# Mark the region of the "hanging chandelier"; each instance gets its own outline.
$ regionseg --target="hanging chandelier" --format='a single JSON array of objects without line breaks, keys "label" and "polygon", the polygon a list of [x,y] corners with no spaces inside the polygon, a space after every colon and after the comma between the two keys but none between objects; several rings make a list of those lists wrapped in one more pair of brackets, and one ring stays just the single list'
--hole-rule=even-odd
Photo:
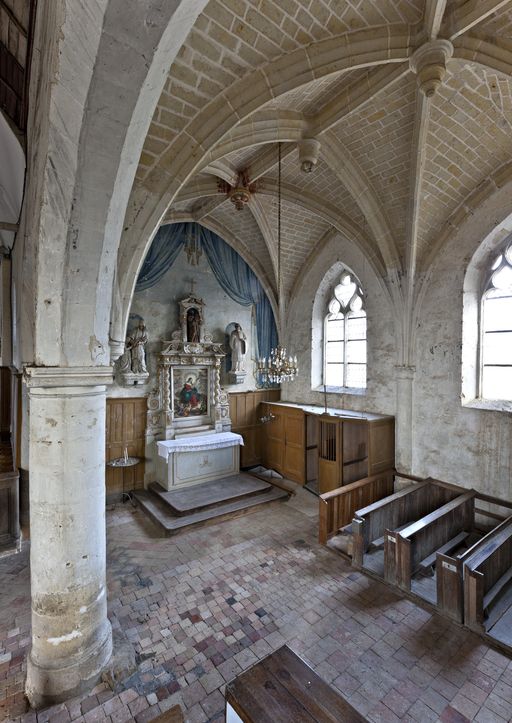
[{"label": "hanging chandelier", "polygon": [[[286,348],[279,345],[272,349],[268,359],[264,357],[257,360],[257,371],[262,385],[278,384],[284,381],[293,381],[298,373],[297,356],[288,354]],[[278,197],[277,220],[278,264],[277,270],[278,292],[278,300],[280,312],[280,333],[283,334],[284,328],[284,299],[281,274],[281,144],[278,142]]]}]

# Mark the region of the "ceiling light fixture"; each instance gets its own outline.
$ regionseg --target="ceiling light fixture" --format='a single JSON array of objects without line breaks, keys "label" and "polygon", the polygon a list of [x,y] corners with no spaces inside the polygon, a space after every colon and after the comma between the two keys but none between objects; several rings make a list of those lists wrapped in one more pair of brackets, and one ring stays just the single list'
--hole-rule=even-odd
[{"label": "ceiling light fixture", "polygon": [[[260,381],[260,383],[266,386],[280,383],[284,381],[293,381],[298,373],[297,359],[296,355],[289,355],[285,347],[284,348],[279,343],[277,347],[271,350],[269,358],[264,357],[257,360],[257,370]],[[277,275],[278,287],[278,299],[280,311],[280,333],[282,334],[284,330],[283,305],[283,293],[281,273],[281,144],[278,142],[278,192],[277,225],[278,259]]]},{"label": "ceiling light fixture", "polygon": [[219,178],[217,183],[219,191],[226,194],[237,210],[243,210],[245,206],[249,201],[256,188],[256,184],[250,182],[249,175],[247,170],[243,170],[238,173],[236,182],[234,186],[232,186],[227,182]]}]

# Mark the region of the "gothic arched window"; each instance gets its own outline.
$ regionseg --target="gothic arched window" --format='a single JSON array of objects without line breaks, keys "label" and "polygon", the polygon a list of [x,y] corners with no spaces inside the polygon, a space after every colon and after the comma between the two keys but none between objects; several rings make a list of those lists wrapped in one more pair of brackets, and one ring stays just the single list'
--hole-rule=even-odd
[{"label": "gothic arched window", "polygon": [[335,286],[332,298],[328,304],[328,310],[324,320],[324,357],[323,382],[327,387],[344,388],[366,388],[366,314],[364,306],[364,296],[360,283],[353,274],[345,270],[341,275],[339,283]]},{"label": "gothic arched window", "polygon": [[480,312],[481,316],[480,363],[481,374],[480,381],[480,398],[490,400],[512,400],[512,241],[494,258],[483,288]]}]

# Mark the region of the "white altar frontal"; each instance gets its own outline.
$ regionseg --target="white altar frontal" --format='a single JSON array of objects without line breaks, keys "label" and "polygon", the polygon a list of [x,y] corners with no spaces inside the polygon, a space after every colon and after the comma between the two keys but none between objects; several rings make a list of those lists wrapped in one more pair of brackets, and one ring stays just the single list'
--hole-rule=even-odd
[{"label": "white altar frontal", "polygon": [[158,453],[158,480],[168,491],[180,486],[191,485],[237,474],[239,473],[239,446],[244,444],[242,436],[231,432],[224,432],[215,434],[184,436],[176,439],[157,441]]}]

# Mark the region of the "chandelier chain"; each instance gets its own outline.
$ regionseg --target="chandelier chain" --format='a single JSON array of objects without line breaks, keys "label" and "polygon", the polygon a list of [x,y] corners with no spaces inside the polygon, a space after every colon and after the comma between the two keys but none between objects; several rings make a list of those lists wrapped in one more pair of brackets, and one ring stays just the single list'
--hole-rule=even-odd
[{"label": "chandelier chain", "polygon": [[278,143],[278,207],[277,211],[278,221],[278,269],[277,267],[278,275],[278,303],[282,304],[282,290],[281,267],[281,143]]},{"label": "chandelier chain", "polygon": [[[257,371],[259,382],[264,386],[268,386],[286,381],[292,381],[298,373],[297,357],[293,355],[288,355],[287,350],[278,343],[277,347],[271,350],[269,358],[260,358],[257,362]],[[280,312],[280,335],[284,334],[283,294],[281,272],[281,162],[281,144],[278,142],[278,195],[277,218],[277,286],[278,303]]]}]

